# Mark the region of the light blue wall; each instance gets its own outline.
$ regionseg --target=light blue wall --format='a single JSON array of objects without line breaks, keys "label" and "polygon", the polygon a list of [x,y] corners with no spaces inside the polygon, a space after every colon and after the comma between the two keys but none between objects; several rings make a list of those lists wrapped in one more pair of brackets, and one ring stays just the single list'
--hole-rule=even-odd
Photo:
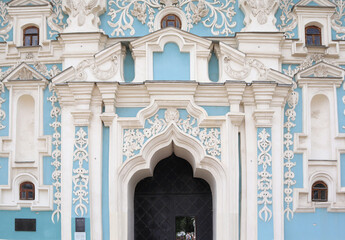
[{"label": "light blue wall", "polygon": [[230,106],[202,106],[200,107],[204,108],[209,116],[225,116],[229,111],[230,113]]},{"label": "light blue wall", "polygon": [[219,61],[215,53],[213,51],[212,54],[208,64],[209,79],[213,82],[218,82],[219,78]]},{"label": "light blue wall", "polygon": [[[282,6],[283,6],[282,2],[280,5],[279,3],[279,7],[275,15],[277,21],[276,22],[277,29],[280,30],[280,27],[278,26],[282,25],[282,21],[281,17],[285,18],[285,21],[286,21],[287,17],[288,16],[284,15],[282,17],[283,10]],[[292,39],[297,39],[299,38],[298,33],[298,25],[296,25],[296,26],[292,31],[293,35]],[[288,5],[288,8],[290,12],[293,6],[293,5],[300,1],[301,0],[293,0],[291,5]],[[290,20],[286,22],[284,22],[288,24],[289,26],[292,21],[293,20]],[[284,1],[287,2],[289,1]],[[282,27],[284,27],[283,25]]]},{"label": "light blue wall", "polygon": [[[17,240],[50,240],[61,240],[61,232],[60,223],[52,224],[51,217],[52,211],[31,211],[30,208],[23,208],[18,211],[0,211],[0,239]],[[15,218],[27,218],[36,219],[36,232],[19,231],[15,232]]]},{"label": "light blue wall", "polygon": [[8,158],[2,158],[4,157],[0,158],[0,185],[8,185]]},{"label": "light blue wall", "polygon": [[[164,52],[153,52],[153,80],[190,80],[190,53],[181,52],[177,44],[173,43],[167,43],[164,47]],[[147,79],[150,80],[152,79]],[[191,79],[194,80],[196,79]]]},{"label": "light blue wall", "polygon": [[9,127],[10,129],[9,122],[9,108],[10,98],[10,94],[7,88],[5,86],[3,94],[2,92],[1,95],[1,97],[6,101],[2,103],[1,108],[1,109],[5,111],[6,115],[4,120],[2,120],[2,124],[6,127],[2,129],[0,131],[0,136],[8,136],[9,134]]},{"label": "light blue wall", "polygon": [[313,240],[344,240],[344,233],[345,213],[341,213],[327,212],[327,208],[317,208],[315,213],[295,213],[292,221],[285,221],[285,240],[304,240],[308,239]]},{"label": "light blue wall", "polygon": [[109,216],[109,127],[107,127],[103,126],[103,137],[102,154],[103,158],[102,163],[102,222],[103,236],[103,240],[108,240],[110,239],[110,235]]},{"label": "light blue wall", "polygon": [[[343,97],[345,97],[344,82],[343,83],[340,87],[336,89],[337,97],[337,101],[338,125],[338,129],[339,133],[345,133],[345,104],[343,101]],[[341,67],[345,69],[345,66],[341,66]]]},{"label": "light blue wall", "polygon": [[340,163],[341,177],[340,175],[341,179],[341,187],[345,187],[345,154],[341,154],[340,157]]},{"label": "light blue wall", "polygon": [[[271,211],[272,215],[271,219],[265,222],[259,216],[259,211],[264,208],[264,204],[258,204],[258,213],[257,217],[258,225],[258,240],[274,240],[273,223],[273,209],[272,204],[266,204],[267,208]],[[262,129],[261,127],[257,129],[257,136],[258,142],[260,139],[259,134],[265,129],[266,129],[266,132],[270,135],[268,139],[267,140],[271,142],[271,128],[263,128]],[[267,165],[266,171],[271,174],[272,174],[272,163],[271,165]],[[257,169],[258,173],[263,171],[263,164],[259,164]],[[262,153],[258,146],[257,150],[257,154],[259,159],[259,155]],[[272,157],[272,147],[268,152]],[[262,178],[258,174],[258,180]],[[269,193],[272,194],[272,190],[268,190]],[[273,198],[269,198],[268,200],[273,200]],[[258,198],[258,200],[262,200],[262,198]],[[263,212],[262,216],[264,217],[265,215]],[[258,190],[258,195],[261,191]],[[269,178],[272,180],[272,177]]]},{"label": "light blue wall", "polygon": [[144,108],[141,107],[117,107],[116,110],[116,114],[120,117],[136,117],[137,113],[142,109]]}]

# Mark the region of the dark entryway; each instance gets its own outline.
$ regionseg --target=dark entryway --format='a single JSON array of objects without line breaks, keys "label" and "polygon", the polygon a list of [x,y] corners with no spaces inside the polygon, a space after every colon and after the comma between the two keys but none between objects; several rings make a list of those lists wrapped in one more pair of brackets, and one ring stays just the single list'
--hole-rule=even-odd
[{"label": "dark entryway", "polygon": [[134,203],[135,217],[135,240],[176,240],[176,229],[177,227],[175,222],[182,217],[186,217],[188,221],[195,221],[196,240],[212,240],[212,232],[213,228],[212,223],[212,196],[210,188],[207,182],[202,179],[197,178],[193,178],[192,168],[188,162],[174,155],[157,163],[153,177],[149,177],[142,180],[137,184],[135,191]]}]

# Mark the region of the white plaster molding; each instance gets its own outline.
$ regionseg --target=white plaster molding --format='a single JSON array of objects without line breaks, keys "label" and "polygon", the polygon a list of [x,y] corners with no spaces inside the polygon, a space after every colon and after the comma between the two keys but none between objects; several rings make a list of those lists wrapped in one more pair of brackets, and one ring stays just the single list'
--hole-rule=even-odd
[{"label": "white plaster molding", "polygon": [[[0,188],[1,201],[0,204],[0,210],[19,210],[23,207],[30,207],[32,211],[49,211],[53,210],[53,190],[52,186],[46,185],[40,185],[37,177],[30,173],[20,173],[13,178],[13,180],[9,186]],[[31,181],[35,186],[35,200],[20,200],[19,197],[20,184],[26,181]]]},{"label": "white plaster molding", "polygon": [[240,31],[257,31],[270,32],[277,31],[275,24],[276,20],[274,15],[278,7],[278,0],[240,0],[239,5],[245,14],[244,25],[245,23],[246,27]]},{"label": "white plaster molding", "polygon": [[76,0],[63,0],[62,3],[62,10],[68,14],[69,16],[67,20],[68,26],[64,29],[64,33],[79,32],[100,32],[101,30],[99,29],[100,21],[99,16],[106,11],[106,2],[101,0],[90,1],[84,0],[80,1]]}]

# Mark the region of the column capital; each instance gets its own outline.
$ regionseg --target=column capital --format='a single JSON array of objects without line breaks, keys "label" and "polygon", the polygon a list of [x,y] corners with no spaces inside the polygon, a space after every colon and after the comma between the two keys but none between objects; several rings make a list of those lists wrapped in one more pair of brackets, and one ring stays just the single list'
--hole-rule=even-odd
[{"label": "column capital", "polygon": [[256,127],[272,127],[272,123],[274,112],[275,111],[270,109],[264,110],[260,110],[258,109],[253,112],[253,117],[255,121],[256,125]]}]

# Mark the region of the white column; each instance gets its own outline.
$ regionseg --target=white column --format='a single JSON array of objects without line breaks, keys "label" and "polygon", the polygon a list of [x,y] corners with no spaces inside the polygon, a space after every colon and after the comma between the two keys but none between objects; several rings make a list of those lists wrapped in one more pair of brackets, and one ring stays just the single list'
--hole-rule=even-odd
[{"label": "white column", "polygon": [[71,228],[72,224],[71,223],[72,199],[72,176],[73,160],[74,140],[74,136],[75,132],[74,128],[73,119],[70,108],[62,106],[61,111],[61,160],[61,239],[68,240],[72,240]]}]

